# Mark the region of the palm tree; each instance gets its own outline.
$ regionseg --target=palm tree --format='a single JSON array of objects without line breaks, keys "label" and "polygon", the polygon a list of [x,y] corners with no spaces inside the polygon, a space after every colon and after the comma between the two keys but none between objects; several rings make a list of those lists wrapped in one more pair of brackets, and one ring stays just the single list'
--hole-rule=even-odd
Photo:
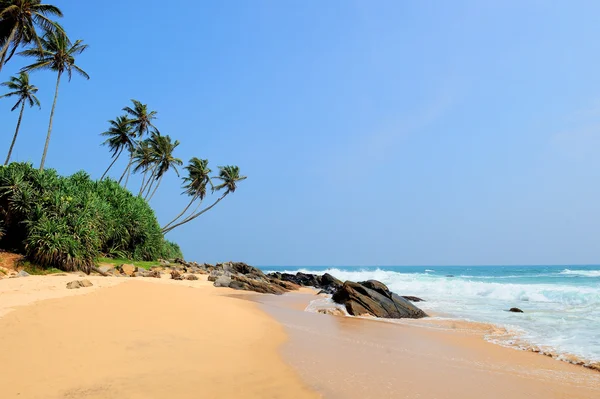
[{"label": "palm tree", "polygon": [[8,165],[18,135],[25,107],[28,102],[30,107],[36,105],[41,108],[40,102],[35,95],[39,89],[35,86],[30,84],[28,73],[21,72],[18,77],[11,77],[9,81],[2,83],[1,85],[6,87],[11,91],[1,96],[0,98],[18,97],[18,100],[11,110],[12,111],[16,110],[20,105],[21,108],[15,132],[4,165]]},{"label": "palm tree", "polygon": [[123,109],[130,117],[131,124],[137,134],[138,138],[142,138],[144,134],[148,134],[150,132],[150,128],[155,128],[152,121],[156,119],[157,111],[148,111],[148,107],[147,104],[142,104],[139,100],[132,99],[133,108],[128,106],[123,108]]},{"label": "palm tree", "polygon": [[73,70],[88,80],[90,76],[76,64],[74,56],[83,53],[88,47],[88,45],[83,44],[81,39],[72,43],[63,31],[47,30],[44,36],[40,40],[41,50],[37,48],[28,49],[20,53],[25,56],[38,58],[35,63],[24,68],[25,71],[44,70],[51,70],[57,72],[57,79],[54,99],[50,117],[50,121],[43,154],[39,170],[43,170],[50,140],[53,120],[59,89],[60,82],[62,74],[66,72],[71,82]]},{"label": "palm tree", "polygon": [[[0,44],[2,44],[0,52],[0,72],[5,63],[13,56],[17,48],[21,46],[35,41],[41,49],[41,44],[35,28],[39,27],[47,31],[55,29],[62,30],[59,25],[48,18],[51,16],[62,17],[63,15],[61,11],[58,7],[47,4],[41,4],[41,0],[0,0]],[[9,54],[10,46],[12,45],[12,49]]]},{"label": "palm tree", "polygon": [[[139,139],[140,139],[146,134],[150,134],[151,128],[158,133],[158,131],[152,122],[156,119],[157,112],[148,110],[148,104],[142,104],[139,100],[132,99],[133,107],[127,106],[122,109],[130,116],[130,122]],[[131,150],[130,157],[130,161],[126,169],[127,177],[125,184],[126,187],[129,177],[129,176],[133,162],[134,154]]]},{"label": "palm tree", "polygon": [[133,154],[133,165],[135,165],[133,170],[135,174],[143,170],[143,177],[138,196],[141,196],[143,191],[146,186],[146,180],[148,171],[150,170],[155,163],[156,159],[153,154],[149,139],[138,142],[138,146],[134,149]]},{"label": "palm tree", "polygon": [[[179,177],[179,173],[177,167],[183,164],[182,160],[173,156],[174,149],[179,146],[180,142],[176,139],[173,143],[169,135],[164,136],[156,132],[149,142],[156,164],[151,179],[154,179],[150,185],[145,198],[150,201],[156,192],[162,181],[162,179],[169,169],[174,169]],[[152,192],[151,190],[152,186],[155,182],[157,184]]]},{"label": "palm tree", "polygon": [[215,206],[229,194],[235,192],[237,188],[237,183],[246,179],[246,176],[240,176],[238,166],[226,166],[224,167],[219,167],[219,176],[215,176],[214,178],[222,181],[222,183],[214,187],[214,191],[219,191],[225,188],[225,192],[212,204],[204,209],[189,216],[182,221],[168,227],[166,226],[161,230],[163,234],[165,234],[176,228],[193,220],[211,209]]},{"label": "palm tree", "polygon": [[130,121],[127,116],[120,116],[115,119],[109,121],[110,126],[108,130],[100,134],[109,138],[102,144],[108,146],[112,152],[112,156],[114,159],[102,176],[100,180],[103,180],[106,175],[122,153],[125,148],[131,151],[135,144],[135,134],[131,127]]},{"label": "palm tree", "polygon": [[207,192],[207,185],[210,184],[212,188],[212,182],[210,178],[211,169],[208,166],[208,160],[194,157],[189,161],[189,165],[184,168],[188,171],[188,176],[184,178],[185,185],[184,186],[185,190],[184,193],[192,197],[191,200],[181,213],[175,217],[172,221],[165,225],[163,229],[167,228],[174,223],[184,215],[196,200],[200,201],[199,205],[205,199]]}]

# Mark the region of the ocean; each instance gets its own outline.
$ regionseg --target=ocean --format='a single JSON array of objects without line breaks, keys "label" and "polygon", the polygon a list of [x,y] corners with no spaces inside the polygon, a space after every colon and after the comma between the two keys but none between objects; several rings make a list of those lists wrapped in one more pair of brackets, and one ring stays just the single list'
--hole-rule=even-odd
[{"label": "ocean", "polygon": [[[381,281],[397,294],[416,296],[426,300],[416,305],[440,319],[454,319],[494,324],[506,331],[505,337],[489,336],[489,340],[501,344],[550,354],[559,359],[586,364],[600,363],[600,266],[443,266],[411,267],[407,266],[389,267],[295,267],[277,266],[261,268],[266,272],[276,271],[294,273],[298,271],[316,274],[329,273],[341,280],[361,281],[372,279]],[[506,311],[513,307],[521,308],[525,313],[513,313]]]}]

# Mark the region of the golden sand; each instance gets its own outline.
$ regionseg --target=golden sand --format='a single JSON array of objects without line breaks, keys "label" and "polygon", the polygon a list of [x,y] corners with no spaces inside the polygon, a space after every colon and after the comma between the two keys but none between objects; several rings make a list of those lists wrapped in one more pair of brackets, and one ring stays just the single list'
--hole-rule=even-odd
[{"label": "golden sand", "polygon": [[[251,302],[225,296],[230,290],[216,290],[206,281],[132,280],[120,278],[92,278],[95,288],[66,291],[65,283],[76,278],[70,277],[32,277],[0,280],[0,309],[24,305],[0,318],[0,398],[41,398],[145,399],[152,398],[315,398],[320,397],[306,388],[291,368],[282,361],[277,349],[286,338],[281,326]],[[69,297],[33,302],[38,300],[65,295]]]}]

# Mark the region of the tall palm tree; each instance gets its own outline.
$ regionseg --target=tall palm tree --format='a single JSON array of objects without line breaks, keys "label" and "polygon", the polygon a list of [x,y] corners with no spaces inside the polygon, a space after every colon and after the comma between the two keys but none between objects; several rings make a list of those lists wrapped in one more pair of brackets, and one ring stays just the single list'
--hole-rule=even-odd
[{"label": "tall palm tree", "polygon": [[207,193],[207,186],[212,184],[210,176],[211,170],[208,166],[208,160],[194,157],[189,161],[189,165],[184,168],[188,171],[188,176],[184,178],[184,186],[185,190],[184,193],[192,197],[190,201],[180,214],[176,216],[173,220],[164,226],[163,229],[167,228],[182,217],[196,200],[203,201]]},{"label": "tall palm tree", "polygon": [[[173,156],[174,150],[179,146],[180,142],[176,139],[173,143],[169,135],[163,136],[158,133],[154,135],[154,139],[151,139],[149,143],[154,157],[156,157],[156,166],[154,172],[154,180],[150,187],[146,196],[147,201],[150,201],[156,192],[165,174],[171,169],[173,169],[179,177],[179,172],[177,167],[183,164],[182,160]],[[152,184],[157,183],[154,189],[151,193]]]},{"label": "tall palm tree", "polygon": [[109,138],[102,144],[108,146],[114,159],[102,176],[100,180],[103,180],[106,175],[122,153],[125,148],[131,151],[135,144],[135,134],[132,129],[130,122],[127,116],[120,116],[115,119],[109,121],[110,126],[108,130],[100,134]]},{"label": "tall palm tree", "polygon": [[4,98],[17,97],[18,100],[11,110],[12,111],[16,110],[20,105],[21,108],[15,132],[4,165],[8,165],[19,131],[25,107],[28,102],[30,107],[36,105],[41,108],[40,102],[35,95],[39,89],[30,83],[28,74],[24,72],[21,72],[18,77],[11,77],[9,81],[2,83],[1,85],[6,87],[11,91],[1,96],[0,98]]},{"label": "tall palm tree", "polygon": [[24,68],[25,71],[46,70],[51,70],[57,72],[57,79],[54,99],[50,117],[50,121],[43,154],[40,165],[40,170],[43,170],[50,140],[53,120],[59,89],[62,74],[67,73],[70,82],[74,71],[87,79],[91,78],[85,71],[75,64],[75,56],[84,52],[89,46],[84,44],[81,39],[72,43],[63,31],[51,30],[47,30],[44,36],[39,39],[41,48],[34,47],[20,53],[25,56],[38,58],[36,62]]},{"label": "tall palm tree", "polygon": [[45,30],[62,29],[59,25],[49,19],[50,16],[60,17],[64,16],[58,7],[47,4],[42,4],[40,0],[0,0],[0,43],[2,46],[0,50],[0,72],[5,63],[13,56],[18,47],[34,42],[40,47],[42,46],[36,31],[36,26]]},{"label": "tall palm tree", "polygon": [[214,191],[219,191],[225,188],[225,192],[212,204],[204,209],[189,216],[182,221],[170,226],[170,227],[165,226],[161,231],[165,234],[176,228],[193,220],[210,210],[228,195],[236,191],[238,182],[245,180],[247,176],[240,176],[238,166],[226,166],[224,167],[219,167],[219,175],[214,177],[216,179],[221,180],[222,183],[214,187]]},{"label": "tall palm tree", "polygon": [[[139,140],[146,134],[148,134],[152,131],[158,132],[152,121],[156,119],[157,111],[149,111],[147,103],[146,105],[137,100],[131,99],[133,106],[127,106],[122,109],[130,116],[130,122]],[[133,162],[134,155],[133,150],[130,154],[130,161],[126,169],[127,175],[127,179],[125,183],[126,187]]]}]

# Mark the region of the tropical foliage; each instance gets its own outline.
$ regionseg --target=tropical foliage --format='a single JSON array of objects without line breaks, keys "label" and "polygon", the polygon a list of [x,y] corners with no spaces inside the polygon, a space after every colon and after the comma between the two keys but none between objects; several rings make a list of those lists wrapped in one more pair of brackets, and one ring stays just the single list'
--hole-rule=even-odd
[{"label": "tropical foliage", "polygon": [[153,211],[143,199],[133,195],[114,181],[109,179],[94,181],[83,171],[68,177],[61,177],[52,169],[40,171],[25,163],[13,163],[8,166],[0,167],[0,218],[5,234],[0,240],[0,248],[26,254],[30,260],[47,267],[55,267],[65,270],[80,270],[89,271],[98,257],[103,256],[118,257],[137,260],[150,260],[182,256],[179,248],[174,244],[165,241]]},{"label": "tropical foliage", "polygon": [[[95,181],[83,171],[68,177],[61,177],[52,169],[44,170],[50,142],[61,80],[65,74],[70,82],[73,73],[89,79],[89,75],[75,61],[89,47],[81,40],[71,41],[63,28],[53,19],[64,16],[58,7],[38,0],[0,0],[0,72],[16,54],[31,60],[19,73],[0,85],[7,89],[0,98],[13,98],[12,111],[19,109],[17,124],[4,166],[0,166],[0,248],[26,254],[30,260],[46,267],[55,267],[67,270],[79,269],[88,271],[100,256],[153,261],[157,259],[181,256],[180,248],[164,239],[165,234],[194,220],[214,207],[237,189],[237,184],[245,178],[237,166],[218,167],[218,175],[213,176],[207,160],[193,157],[185,168],[183,187],[189,201],[180,213],[161,228],[148,204],[154,197],[166,176],[179,175],[183,162],[178,156],[180,142],[169,135],[161,133],[156,125],[157,112],[146,104],[135,99],[121,109],[123,114],[108,122],[108,126],[101,136],[110,153],[106,169],[99,180]],[[30,83],[29,72],[48,71],[56,73],[56,84],[43,153],[38,171],[31,164],[9,163],[18,136],[26,106],[40,106],[37,87]],[[136,196],[126,189],[130,179],[135,183],[137,177]],[[110,177],[124,157],[125,162],[114,177]]]}]

